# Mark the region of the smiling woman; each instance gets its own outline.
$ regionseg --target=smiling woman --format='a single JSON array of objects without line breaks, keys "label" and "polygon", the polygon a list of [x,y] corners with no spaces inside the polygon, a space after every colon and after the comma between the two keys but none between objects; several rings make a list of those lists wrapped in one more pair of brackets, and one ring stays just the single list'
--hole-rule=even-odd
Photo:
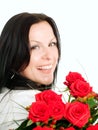
[{"label": "smiling woman", "polygon": [[29,105],[30,105],[33,100],[35,100],[35,94],[46,89],[54,89],[56,78],[58,65],[60,57],[60,37],[58,29],[56,24],[54,20],[50,17],[44,14],[32,13],[32,14],[24,12],[16,15],[9,19],[8,21],[5,25],[2,31],[0,38],[0,94],[0,129],[8,130],[10,129],[17,128],[20,123],[27,117],[27,112],[24,108]]},{"label": "smiling woman", "polygon": [[56,38],[51,27],[48,22],[44,21],[37,23],[31,26],[29,33],[30,50],[30,61],[27,67],[22,71],[21,72],[22,75],[40,84],[44,84],[48,85],[52,83],[53,81],[54,75],[53,75],[58,62],[58,51]]}]

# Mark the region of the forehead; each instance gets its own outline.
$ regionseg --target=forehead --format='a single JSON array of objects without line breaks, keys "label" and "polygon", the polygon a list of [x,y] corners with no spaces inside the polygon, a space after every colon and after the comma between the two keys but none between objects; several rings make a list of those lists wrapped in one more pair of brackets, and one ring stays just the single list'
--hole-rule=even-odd
[{"label": "forehead", "polygon": [[45,26],[52,28],[50,24],[46,21],[42,21],[37,23],[32,24],[30,29],[34,29],[35,27],[35,29],[40,28],[47,27]]},{"label": "forehead", "polygon": [[33,40],[42,39],[40,40],[45,39],[47,39],[45,38],[50,39],[56,38],[54,34],[53,30],[50,24],[46,21],[43,21],[32,25],[31,26],[29,33],[29,40]]}]

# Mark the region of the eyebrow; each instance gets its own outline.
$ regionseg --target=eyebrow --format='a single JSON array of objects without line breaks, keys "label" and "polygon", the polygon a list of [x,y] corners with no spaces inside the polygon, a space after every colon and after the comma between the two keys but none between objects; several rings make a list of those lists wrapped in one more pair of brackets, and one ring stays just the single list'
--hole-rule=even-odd
[{"label": "eyebrow", "polygon": [[[30,40],[30,42],[42,43],[42,42],[35,40]],[[54,36],[50,41],[51,43],[52,40],[56,40],[57,42],[57,40]]]}]

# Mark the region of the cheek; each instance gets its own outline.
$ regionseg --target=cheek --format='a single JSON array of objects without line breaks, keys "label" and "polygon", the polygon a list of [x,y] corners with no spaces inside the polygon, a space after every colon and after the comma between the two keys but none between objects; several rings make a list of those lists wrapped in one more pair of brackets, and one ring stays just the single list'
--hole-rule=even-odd
[{"label": "cheek", "polygon": [[36,54],[31,54],[29,65],[31,66],[32,64],[32,66],[36,64],[38,61],[39,63],[40,55],[38,54],[34,55]]},{"label": "cheek", "polygon": [[58,49],[56,49],[54,50],[52,56],[53,54],[55,58],[58,62],[59,56]]}]

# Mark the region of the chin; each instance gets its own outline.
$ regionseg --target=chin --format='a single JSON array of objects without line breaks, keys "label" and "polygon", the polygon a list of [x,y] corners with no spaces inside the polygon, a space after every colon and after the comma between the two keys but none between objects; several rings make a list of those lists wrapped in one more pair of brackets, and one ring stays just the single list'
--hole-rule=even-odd
[{"label": "chin", "polygon": [[53,79],[52,81],[44,82],[45,85],[49,85],[53,83]]},{"label": "chin", "polygon": [[42,79],[42,84],[47,85],[49,85],[53,83],[53,77],[49,78],[51,77],[45,77],[43,81]]}]

